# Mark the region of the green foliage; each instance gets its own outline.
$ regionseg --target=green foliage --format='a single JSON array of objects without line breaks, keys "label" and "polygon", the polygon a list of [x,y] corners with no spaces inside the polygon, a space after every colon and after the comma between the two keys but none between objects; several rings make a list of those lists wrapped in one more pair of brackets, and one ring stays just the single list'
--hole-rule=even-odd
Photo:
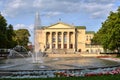
[{"label": "green foliage", "polygon": [[15,34],[13,28],[13,26],[11,24],[7,26],[7,22],[5,18],[0,14],[0,48],[12,48],[16,46],[16,41],[14,40]]},{"label": "green foliage", "polygon": [[6,34],[7,28],[7,23],[4,17],[0,14],[0,48],[6,48],[7,46],[7,42],[6,44],[7,40],[7,36]]},{"label": "green foliage", "polygon": [[0,14],[0,48],[12,48],[19,44],[20,45],[26,47],[27,47],[27,45],[29,41],[29,37],[30,35],[28,30],[26,29],[20,29],[16,31],[14,31],[13,26],[11,24],[7,26],[7,22],[5,18]]},{"label": "green foliage", "polygon": [[26,29],[20,29],[15,31],[17,44],[23,46],[27,48],[27,45],[29,41],[29,37],[30,35],[28,30]]},{"label": "green foliage", "polygon": [[7,37],[7,41],[8,40],[7,44],[7,48],[12,48],[16,46],[17,44],[17,43],[14,38],[15,38],[15,33],[13,29],[13,26],[10,24],[7,28],[7,35],[6,33]]},{"label": "green foliage", "polygon": [[100,29],[95,35],[93,39],[93,43],[98,44],[99,44],[103,45],[104,49],[108,49],[113,51],[118,50],[116,51],[120,52],[120,6],[116,12],[110,12],[110,14],[105,22],[102,23],[102,27]]},{"label": "green foliage", "polygon": [[0,31],[3,35],[4,34],[6,33],[7,23],[5,18],[0,14]]},{"label": "green foliage", "polygon": [[5,34],[2,34],[0,31],[0,48],[6,48],[7,46],[7,38]]}]

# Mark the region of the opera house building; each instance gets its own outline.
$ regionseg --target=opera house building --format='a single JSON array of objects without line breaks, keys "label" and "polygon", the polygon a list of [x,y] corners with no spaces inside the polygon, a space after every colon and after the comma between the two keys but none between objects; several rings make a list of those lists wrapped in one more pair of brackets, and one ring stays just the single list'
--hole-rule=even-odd
[{"label": "opera house building", "polygon": [[103,50],[102,46],[98,45],[93,45],[91,44],[91,40],[93,37],[95,32],[93,31],[86,31],[86,27],[84,26],[75,26],[61,22],[58,22],[58,23],[48,26],[43,27],[36,30],[35,29],[36,33],[36,37],[35,37],[38,43],[36,44],[39,46],[37,46],[40,51],[44,51],[48,53],[77,53],[75,52],[84,53],[99,53],[103,51]]}]

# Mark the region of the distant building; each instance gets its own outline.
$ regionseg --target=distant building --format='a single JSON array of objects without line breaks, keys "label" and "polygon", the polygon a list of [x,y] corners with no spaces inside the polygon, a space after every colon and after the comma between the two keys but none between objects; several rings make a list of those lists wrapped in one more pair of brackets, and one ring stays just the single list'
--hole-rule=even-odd
[{"label": "distant building", "polygon": [[40,45],[36,47],[41,51],[44,51],[49,53],[53,52],[54,53],[61,53],[62,51],[66,53],[80,52],[83,53],[85,52],[90,53],[94,53],[103,52],[103,48],[99,45],[91,45],[91,39],[92,39],[94,35],[94,31],[86,31],[86,27],[84,26],[75,26],[67,24],[62,22],[58,22],[58,23],[45,27],[43,27],[39,29],[35,30],[36,32],[37,37],[35,37],[38,43],[36,44]]}]

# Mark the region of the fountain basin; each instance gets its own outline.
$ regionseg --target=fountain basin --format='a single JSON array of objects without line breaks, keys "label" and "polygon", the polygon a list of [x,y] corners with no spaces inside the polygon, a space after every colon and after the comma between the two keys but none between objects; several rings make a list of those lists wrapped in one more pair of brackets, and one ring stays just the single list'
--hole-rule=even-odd
[{"label": "fountain basin", "polygon": [[[74,57],[70,58],[72,57],[68,58],[70,57],[63,58],[59,57],[61,58],[55,58],[43,57],[45,58],[41,60],[45,60],[41,62],[42,61],[38,61],[37,63],[34,63],[32,60],[32,58],[23,58],[13,59],[9,59],[1,60],[0,63],[0,70],[41,70],[45,69],[43,70],[59,69],[79,69],[90,68],[103,67],[116,66],[120,64],[120,62],[110,61],[97,58],[89,57]],[[40,66],[45,66],[43,67]],[[39,60],[39,57],[38,58]]]},{"label": "fountain basin", "polygon": [[[43,78],[52,77],[56,77],[56,74],[61,74],[59,73],[64,74],[62,73],[67,74],[75,76],[85,76],[86,74],[88,75],[90,73],[94,73],[99,74],[101,72],[108,73],[105,71],[112,71],[116,69],[116,68],[120,66],[120,62],[111,61],[99,59],[100,58],[86,57],[71,57],[61,58],[63,57],[56,58],[58,57],[54,58],[44,57],[43,62],[36,61],[38,62],[36,63],[32,62],[32,58],[25,58],[9,59],[5,59],[0,61],[0,74],[1,78]],[[40,58],[41,60],[41,57],[38,57],[38,59]]]}]

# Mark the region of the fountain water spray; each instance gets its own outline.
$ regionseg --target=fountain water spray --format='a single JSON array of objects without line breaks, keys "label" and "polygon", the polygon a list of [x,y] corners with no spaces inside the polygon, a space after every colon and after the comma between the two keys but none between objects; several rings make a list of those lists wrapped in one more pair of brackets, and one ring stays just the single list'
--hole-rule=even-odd
[{"label": "fountain water spray", "polygon": [[35,53],[39,52],[39,48],[38,37],[38,33],[37,32],[40,27],[40,17],[38,12],[36,12],[35,19],[34,32],[34,43],[35,47],[34,45],[34,51]]},{"label": "fountain water spray", "polygon": [[33,59],[34,59],[33,62],[38,63],[43,63],[43,62],[40,57],[42,56],[40,55],[37,54],[41,54],[41,53],[39,49],[40,46],[38,40],[38,35],[39,37],[38,30],[39,30],[41,25],[40,24],[40,17],[39,12],[36,12],[35,19],[34,32],[34,51],[35,55]]}]

